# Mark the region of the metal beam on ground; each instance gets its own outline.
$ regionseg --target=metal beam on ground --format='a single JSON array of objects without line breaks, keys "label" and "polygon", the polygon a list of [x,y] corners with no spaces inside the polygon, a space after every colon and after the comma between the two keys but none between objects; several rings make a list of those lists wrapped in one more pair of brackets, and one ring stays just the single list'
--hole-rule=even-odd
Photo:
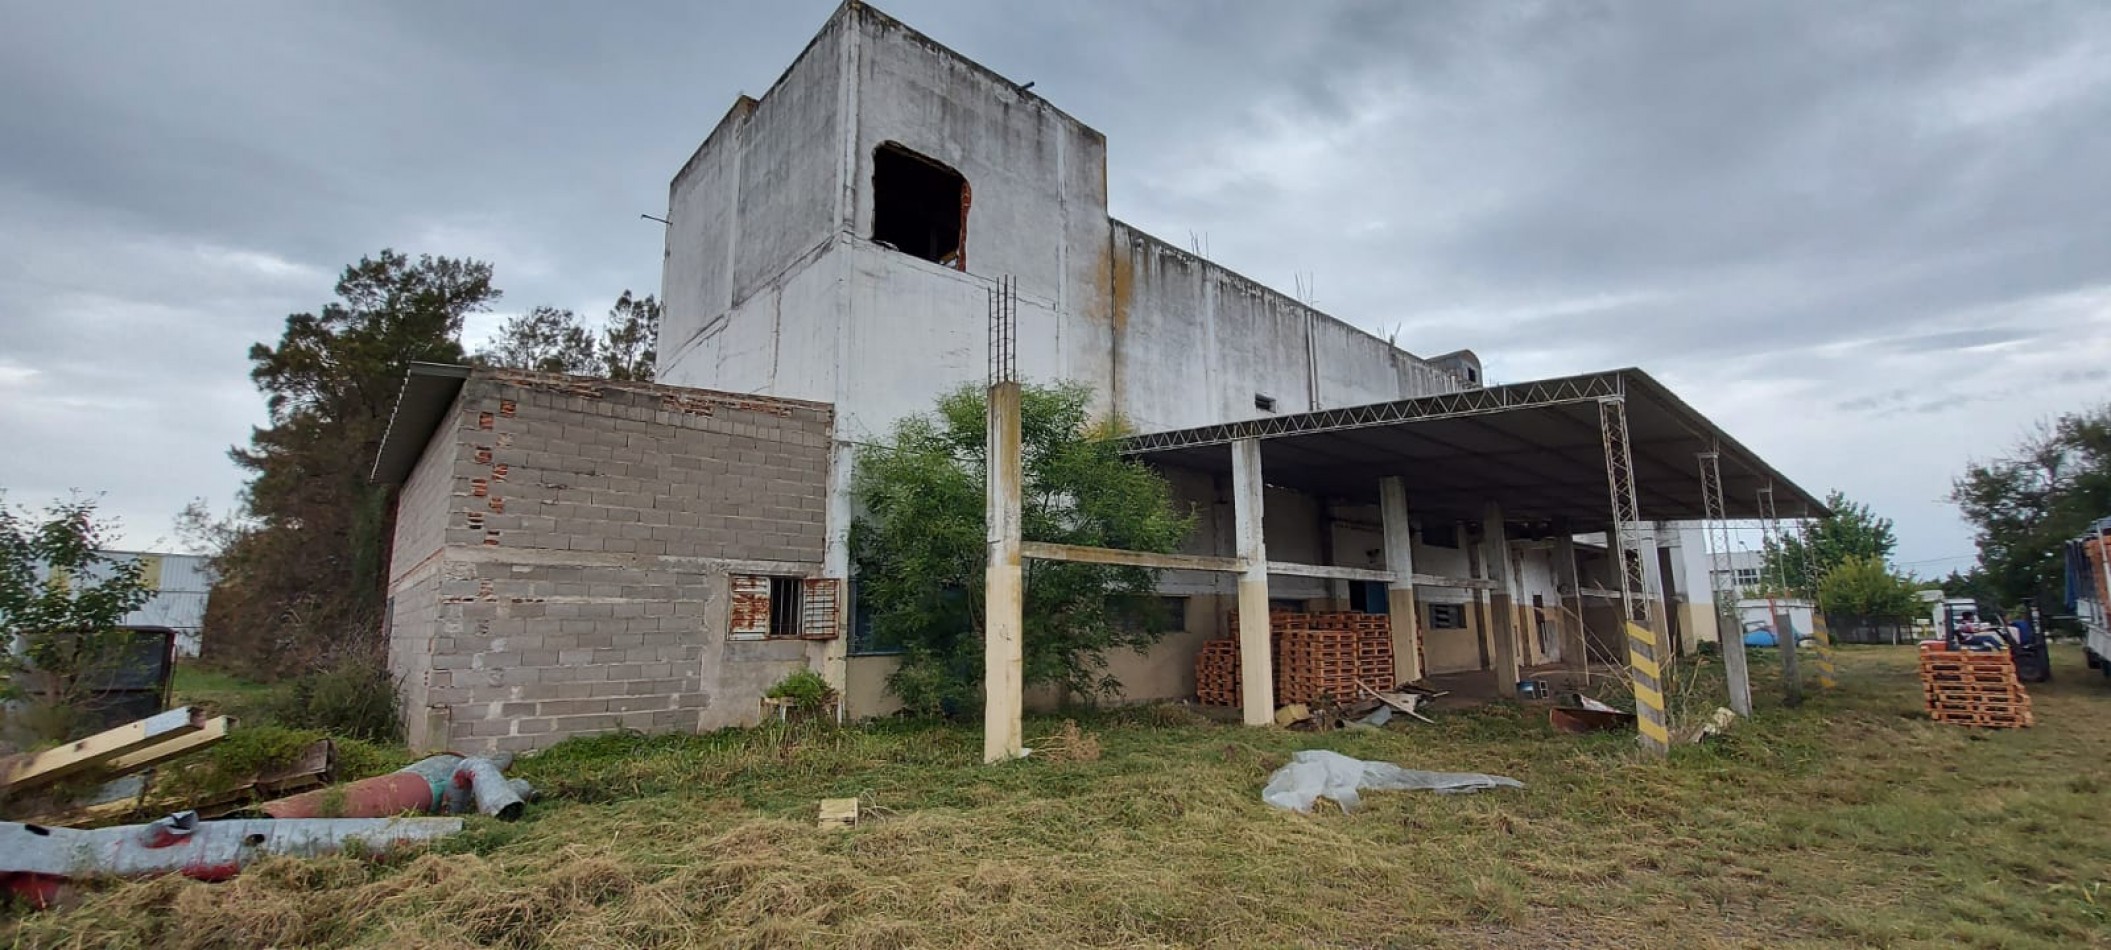
[{"label": "metal beam on ground", "polygon": [[1249,438],[1231,442],[1233,458],[1233,515],[1238,556],[1243,568],[1237,582],[1238,631],[1242,684],[1242,720],[1248,726],[1265,726],[1274,723],[1274,696],[1268,596],[1268,571],[1264,533],[1264,486],[1259,441]]},{"label": "metal beam on ground", "polygon": [[1731,565],[1719,465],[1719,453],[1712,451],[1698,454],[1697,459],[1702,478],[1707,517],[1703,525],[1708,555],[1711,601],[1718,633],[1718,643],[1724,658],[1729,706],[1737,715],[1751,717],[1752,709],[1748,659],[1734,604],[1734,571]]},{"label": "metal beam on ground", "polygon": [[1670,742],[1662,665],[1665,659],[1659,629],[1654,622],[1653,597],[1648,589],[1640,517],[1636,500],[1624,400],[1614,397],[1599,400],[1601,434],[1604,447],[1613,528],[1607,533],[1620,583],[1623,622],[1637,707],[1639,740],[1643,748],[1658,755],[1667,755]]}]

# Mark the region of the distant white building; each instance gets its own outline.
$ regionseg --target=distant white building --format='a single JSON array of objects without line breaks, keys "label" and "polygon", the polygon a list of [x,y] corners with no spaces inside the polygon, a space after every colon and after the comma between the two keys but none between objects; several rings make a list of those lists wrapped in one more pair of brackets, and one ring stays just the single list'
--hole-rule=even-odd
[{"label": "distant white building", "polygon": [[[118,563],[143,562],[143,583],[153,594],[145,604],[122,619],[120,626],[136,629],[163,629],[175,631],[178,654],[195,657],[200,653],[203,618],[212,581],[208,557],[198,555],[114,551],[99,551],[100,555]],[[40,568],[39,580],[49,575]]]}]

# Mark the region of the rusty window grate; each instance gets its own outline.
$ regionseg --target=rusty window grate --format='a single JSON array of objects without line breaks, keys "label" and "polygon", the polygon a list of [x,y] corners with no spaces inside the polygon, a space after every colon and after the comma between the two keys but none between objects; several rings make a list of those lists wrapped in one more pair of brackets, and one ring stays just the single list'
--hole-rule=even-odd
[{"label": "rusty window grate", "polygon": [[729,577],[730,601],[729,640],[797,639],[828,640],[839,636],[838,607],[841,581],[836,579],[736,574]]},{"label": "rusty window grate", "polygon": [[799,637],[811,640],[833,640],[840,634],[838,617],[840,581],[832,578],[809,578],[800,582],[801,594]]},{"label": "rusty window grate", "polygon": [[760,640],[769,637],[772,599],[771,579],[765,576],[753,575],[730,575],[730,617],[729,640]]}]

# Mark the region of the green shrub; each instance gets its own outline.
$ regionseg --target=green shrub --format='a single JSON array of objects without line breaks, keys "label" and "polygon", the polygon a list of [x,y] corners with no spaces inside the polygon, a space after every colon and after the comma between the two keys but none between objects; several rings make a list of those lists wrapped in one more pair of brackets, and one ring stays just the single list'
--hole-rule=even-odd
[{"label": "green shrub", "polygon": [[792,701],[801,709],[816,709],[827,705],[834,697],[834,690],[821,675],[809,669],[800,669],[786,676],[765,693],[768,698]]},{"label": "green shrub", "polygon": [[289,728],[322,730],[330,735],[385,743],[401,741],[401,727],[397,708],[395,682],[384,668],[362,662],[348,660],[330,668],[302,675],[266,712],[270,719]]}]

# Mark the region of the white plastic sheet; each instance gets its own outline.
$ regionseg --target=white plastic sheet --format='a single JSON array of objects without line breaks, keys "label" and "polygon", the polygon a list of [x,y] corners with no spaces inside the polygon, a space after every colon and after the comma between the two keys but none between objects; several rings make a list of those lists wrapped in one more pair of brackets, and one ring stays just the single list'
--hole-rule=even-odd
[{"label": "white plastic sheet", "polygon": [[1263,800],[1271,805],[1309,815],[1317,798],[1325,798],[1338,804],[1346,813],[1359,808],[1361,790],[1402,790],[1425,789],[1444,794],[1469,793],[1499,787],[1523,787],[1523,783],[1510,778],[1478,773],[1455,773],[1414,770],[1383,762],[1368,762],[1323,749],[1295,752],[1290,763],[1274,773],[1262,793]]}]

